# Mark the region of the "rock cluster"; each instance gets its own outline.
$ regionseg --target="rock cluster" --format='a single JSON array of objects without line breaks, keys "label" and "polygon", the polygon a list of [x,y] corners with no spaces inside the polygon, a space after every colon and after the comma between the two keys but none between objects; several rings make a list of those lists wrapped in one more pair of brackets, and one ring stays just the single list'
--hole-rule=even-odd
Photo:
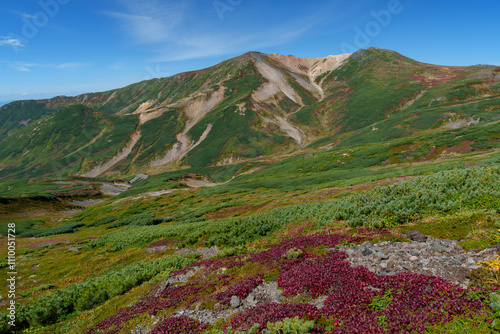
[{"label": "rock cluster", "polygon": [[203,247],[194,249],[188,248],[181,249],[174,252],[176,254],[191,254],[189,253],[198,254],[205,258],[209,258],[219,253],[220,251],[218,247],[214,246],[215,247]]},{"label": "rock cluster", "polygon": [[494,257],[498,252],[498,245],[480,251],[464,250],[456,240],[438,239],[424,235],[417,231],[411,231],[407,235],[413,242],[394,242],[388,241],[376,243],[366,242],[360,245],[342,246],[336,250],[345,252],[348,256],[347,260],[353,266],[363,266],[376,274],[389,275],[407,272],[442,277],[465,288],[469,282],[467,275],[474,269],[479,268],[478,261],[486,261]]},{"label": "rock cluster", "polygon": [[172,315],[177,316],[185,315],[205,323],[214,323],[218,320],[227,318],[234,314],[250,308],[260,303],[273,303],[271,302],[279,303],[285,301],[285,299],[282,295],[282,290],[278,287],[277,283],[274,281],[269,283],[263,283],[256,287],[246,298],[242,299],[235,295],[231,297],[230,307],[228,308],[219,303],[215,305],[214,310],[200,309],[198,303],[195,309],[179,309]]}]

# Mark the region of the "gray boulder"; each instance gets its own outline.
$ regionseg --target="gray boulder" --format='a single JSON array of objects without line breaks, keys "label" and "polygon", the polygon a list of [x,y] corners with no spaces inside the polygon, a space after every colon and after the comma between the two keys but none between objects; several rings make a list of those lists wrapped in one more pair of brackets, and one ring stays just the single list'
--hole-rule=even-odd
[{"label": "gray boulder", "polygon": [[413,230],[407,233],[407,237],[413,241],[421,242],[425,242],[427,240],[427,236],[426,236],[419,231],[417,230]]},{"label": "gray boulder", "polygon": [[231,307],[236,308],[238,308],[241,304],[241,300],[238,296],[234,295],[231,298],[230,303]]}]

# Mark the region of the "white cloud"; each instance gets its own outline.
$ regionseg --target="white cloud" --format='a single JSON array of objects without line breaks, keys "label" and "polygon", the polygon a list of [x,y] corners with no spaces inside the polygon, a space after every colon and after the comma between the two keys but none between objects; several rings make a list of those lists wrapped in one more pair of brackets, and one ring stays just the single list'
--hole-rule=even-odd
[{"label": "white cloud", "polygon": [[127,12],[116,12],[106,11],[101,13],[113,17],[120,19],[123,25],[123,29],[131,35],[138,44],[151,44],[174,40],[177,36],[173,32],[174,29],[180,26],[183,21],[183,17],[189,5],[184,2],[173,2],[169,3],[150,0],[122,0],[120,1],[125,8]]},{"label": "white cloud", "polygon": [[0,37],[0,46],[9,46],[15,48],[20,48],[24,47],[23,43],[18,39],[9,37],[1,36]]},{"label": "white cloud", "polygon": [[49,65],[46,67],[54,67],[60,69],[71,69],[80,68],[86,66],[86,64],[84,63],[62,63],[64,64],[53,65]]},{"label": "white cloud", "polygon": [[[35,68],[54,68],[62,70],[70,70],[80,68],[85,66],[88,64],[82,63],[73,63],[67,62],[69,63],[55,64],[43,64],[33,63],[19,62],[16,62],[12,63],[8,63],[8,65],[18,71],[23,72],[27,72],[31,71]],[[1,63],[5,63],[7,62],[3,62]]]},{"label": "white cloud", "polygon": [[18,15],[24,18],[31,19],[37,18],[35,16],[27,13],[16,11],[8,11],[14,14]]},{"label": "white cloud", "polygon": [[154,62],[176,61],[231,54],[243,53],[267,47],[282,45],[287,43],[297,38],[307,31],[307,28],[287,29],[282,27],[272,30],[268,30],[265,34],[266,38],[259,32],[242,35],[241,33],[207,34],[189,37],[180,41],[176,47],[169,46],[160,48],[158,56],[153,59]]},{"label": "white cloud", "polygon": [[23,72],[27,72],[31,71],[31,68],[39,66],[38,64],[32,63],[27,63],[17,62],[9,65],[17,71]]},{"label": "white cloud", "polygon": [[236,7],[234,11],[233,20],[220,21],[210,1],[202,5],[198,3],[190,5],[188,1],[177,2],[169,1],[141,0],[118,0],[123,6],[123,11],[102,12],[102,14],[113,17],[121,21],[124,30],[136,44],[150,45],[149,49],[155,55],[148,60],[154,63],[158,62],[175,61],[242,53],[249,51],[286,44],[304,36],[311,28],[316,27],[326,21],[334,20],[344,15],[342,11],[334,11],[339,5],[329,4],[299,17],[292,17],[278,25],[273,21],[266,20],[262,21],[252,19],[250,14],[244,13],[258,13],[262,8],[256,8],[250,4],[248,8]]}]

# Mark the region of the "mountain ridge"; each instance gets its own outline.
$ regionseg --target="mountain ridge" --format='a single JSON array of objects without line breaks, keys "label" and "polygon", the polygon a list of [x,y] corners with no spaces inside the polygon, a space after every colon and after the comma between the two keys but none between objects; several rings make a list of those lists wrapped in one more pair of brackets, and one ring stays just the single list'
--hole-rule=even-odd
[{"label": "mountain ridge", "polygon": [[[437,116],[437,108],[461,101],[467,101],[487,97],[495,98],[500,80],[500,67],[479,65],[467,67],[456,67],[426,64],[411,59],[391,50],[371,48],[350,54],[314,58],[307,58],[250,52],[201,70],[179,73],[169,77],[143,81],[118,89],[97,93],[89,93],[71,97],[62,96],[36,101],[15,101],[0,108],[0,139],[8,149],[0,150],[0,177],[28,177],[35,170],[33,176],[56,175],[95,177],[100,176],[126,176],[142,171],[154,174],[181,168],[226,165],[271,155],[298,152],[319,140],[333,143],[359,137],[365,127],[380,128],[380,124],[389,124],[411,109],[417,118],[427,118],[420,113],[428,108]],[[40,129],[42,119],[48,119],[68,108],[77,105],[87,108],[104,121],[93,130],[81,128],[79,157],[69,152],[63,157],[68,161],[65,168],[51,168],[47,166],[63,166],[60,147],[65,147],[55,133],[65,133],[65,128],[59,128],[44,142],[31,137]],[[434,117],[433,124],[402,125],[409,116],[400,119],[390,128],[394,138],[436,126],[438,118]],[[58,143],[59,149],[49,154],[43,162],[33,156],[49,143]],[[101,154],[97,156],[91,154],[96,146]],[[449,122],[455,115],[447,115],[443,122]],[[23,134],[23,128],[31,128],[31,134]],[[23,135],[30,137],[22,148]],[[112,145],[105,147],[105,136]],[[123,126],[113,126],[118,119]],[[408,127],[407,131],[399,131],[403,127]],[[68,137],[76,138],[74,133]]]}]

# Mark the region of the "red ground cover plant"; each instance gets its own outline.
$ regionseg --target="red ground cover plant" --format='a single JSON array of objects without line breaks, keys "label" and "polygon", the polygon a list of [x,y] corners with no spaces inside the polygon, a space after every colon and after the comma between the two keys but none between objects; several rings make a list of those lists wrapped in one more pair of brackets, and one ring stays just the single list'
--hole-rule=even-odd
[{"label": "red ground cover plant", "polygon": [[248,295],[254,288],[263,283],[263,274],[258,275],[242,281],[230,287],[226,291],[216,294],[215,299],[219,301],[223,304],[228,305],[230,304],[231,297],[235,295],[242,299],[246,298]]},{"label": "red ground cover plant", "polygon": [[[273,323],[285,319],[285,318],[299,316],[300,318],[315,319],[321,317],[321,313],[319,311],[314,305],[306,304],[290,304],[268,303],[267,303],[254,306],[247,311],[239,314],[231,320],[229,326],[235,328],[248,330],[256,323],[260,325],[260,330],[265,329],[269,321]],[[315,333],[325,333],[320,329],[316,329]]]},{"label": "red ground cover plant", "polygon": [[208,326],[190,318],[185,316],[180,316],[178,317],[170,317],[165,319],[157,326],[149,334],[200,334],[204,332]]},{"label": "red ground cover plant", "polygon": [[[346,254],[332,248],[339,243],[364,241],[364,236],[349,236],[334,234],[320,234],[320,235],[296,237],[271,246],[264,251],[197,262],[170,275],[174,276],[184,274],[197,266],[201,271],[187,282],[169,286],[156,296],[150,296],[132,306],[118,310],[116,314],[88,329],[87,334],[102,332],[109,334],[117,333],[125,322],[142,313],[156,314],[161,310],[174,311],[179,308],[189,308],[199,301],[202,296],[217,300],[223,305],[228,305],[232,296],[236,295],[243,299],[257,286],[262,283],[265,275],[230,269],[245,266],[263,265],[268,271],[274,270],[278,272],[277,283],[285,296],[300,295],[313,297],[326,296],[321,309],[311,304],[263,303],[242,311],[226,321],[225,328],[232,327],[236,330],[249,330],[256,322],[262,330],[270,322],[280,321],[288,317],[298,317],[317,321],[314,333],[421,333],[431,324],[451,321],[455,315],[477,315],[485,312],[483,302],[469,294],[472,289],[464,289],[441,278],[416,274],[378,275],[362,267],[352,267],[345,260]],[[168,317],[150,333],[198,333],[209,326],[186,317]],[[326,253],[319,255],[306,251],[321,246],[327,247]],[[295,258],[287,256],[290,249],[303,251]],[[373,236],[381,232],[359,230],[358,233]],[[475,292],[486,295],[486,290],[476,287]]]}]

